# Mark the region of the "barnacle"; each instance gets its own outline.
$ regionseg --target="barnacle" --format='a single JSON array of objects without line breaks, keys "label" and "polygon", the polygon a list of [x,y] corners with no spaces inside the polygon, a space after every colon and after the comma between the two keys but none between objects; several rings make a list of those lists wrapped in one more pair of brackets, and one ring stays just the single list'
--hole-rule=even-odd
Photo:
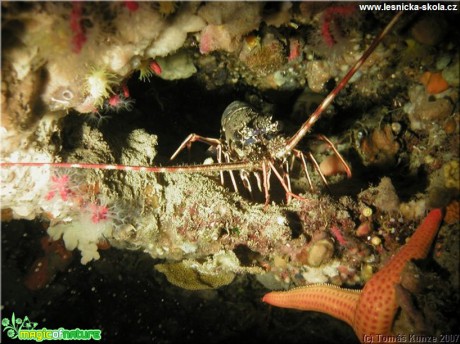
[{"label": "barnacle", "polygon": [[102,105],[105,98],[106,98],[113,93],[112,88],[116,83],[116,75],[106,70],[104,67],[100,68],[94,68],[93,66],[90,70],[84,81],[85,92],[92,98],[94,99],[94,105],[97,107]]}]

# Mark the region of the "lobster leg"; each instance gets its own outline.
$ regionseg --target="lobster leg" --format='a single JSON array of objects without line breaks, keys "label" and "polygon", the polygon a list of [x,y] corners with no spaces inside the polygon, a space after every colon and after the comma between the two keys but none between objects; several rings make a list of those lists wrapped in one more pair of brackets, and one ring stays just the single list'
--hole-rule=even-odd
[{"label": "lobster leg", "polygon": [[311,152],[308,152],[308,156],[314,167],[316,171],[317,171],[321,178],[324,184],[329,191],[330,191],[329,188],[327,181],[323,173],[321,172],[320,167],[318,163]]},{"label": "lobster leg", "polygon": [[[238,190],[235,178],[233,172],[234,171],[229,171],[229,173],[235,192],[238,192]],[[225,159],[227,163],[230,163],[230,157],[228,153],[223,153]],[[222,185],[224,185],[223,174],[223,172],[221,172],[221,179]]]},{"label": "lobster leg", "polygon": [[253,172],[254,176],[255,176],[257,185],[260,192],[262,192],[262,183],[260,175],[261,174],[257,172]]},{"label": "lobster leg", "polygon": [[326,137],[323,135],[317,135],[317,138],[328,143],[328,144],[334,152],[340,161],[343,166],[344,166],[346,174],[347,174],[347,178],[351,178],[352,176],[351,170],[349,166],[346,162],[343,157],[338,151],[334,144]]},{"label": "lobster leg", "polygon": [[[217,153],[217,160],[220,165],[222,162],[222,155],[224,156],[225,162],[230,163],[230,159],[229,155],[222,151],[222,145],[219,139],[204,137],[198,134],[192,133],[186,137],[186,138],[176,150],[169,160],[175,159],[180,152],[186,147],[190,150],[191,144],[194,142],[200,142],[208,144],[208,145],[216,147]],[[230,176],[235,193],[239,191],[238,190],[235,178],[233,172],[229,171]],[[223,171],[220,171],[220,177],[222,186],[224,183]]]},{"label": "lobster leg", "polygon": [[[222,151],[222,146],[220,145],[219,144],[216,148],[217,154],[217,160],[219,164],[222,163],[222,156],[223,152]],[[219,173],[220,175],[221,185],[224,185],[224,178],[223,171],[220,171]]]},{"label": "lobster leg", "polygon": [[253,197],[252,188],[249,178],[250,174],[245,170],[241,170],[240,173],[240,177],[243,182],[244,187],[248,190],[251,196],[252,197]]},{"label": "lobster leg", "polygon": [[[273,163],[269,162],[269,170],[273,170],[274,173],[276,177],[277,177],[285,191],[288,196],[293,197],[299,200],[303,201],[307,201],[308,200],[294,193],[293,193],[285,182],[285,181],[278,171],[276,169]],[[266,205],[268,204],[267,202]]]},{"label": "lobster leg", "polygon": [[268,170],[267,167],[265,160],[262,164],[262,168],[263,186],[265,198],[265,206],[267,206],[269,204],[270,198],[269,190],[270,186],[269,181],[270,177],[270,173],[271,167],[268,167]]},{"label": "lobster leg", "polygon": [[186,147],[190,149],[192,143],[195,142],[202,142],[207,144],[211,146],[217,146],[221,145],[221,141],[219,139],[203,137],[194,133],[191,134],[187,136],[187,137],[181,144],[171,157],[170,160],[171,160],[175,159],[178,154]]},{"label": "lobster leg", "polygon": [[314,191],[314,187],[309,173],[306,161],[305,156],[300,150],[294,149],[293,152],[295,157],[301,160],[302,166],[304,171],[306,175],[306,177],[310,186],[310,190],[313,191]]},{"label": "lobster leg", "polygon": [[[286,185],[289,191],[292,192],[291,184],[290,180],[289,169],[289,165],[288,161],[285,161],[283,164],[283,180],[285,180]],[[288,205],[291,199],[291,195],[288,193],[286,193],[286,200]]]},{"label": "lobster leg", "polygon": [[[305,171],[307,179],[310,185],[311,190],[313,191],[314,189],[307,167],[306,158],[305,160],[305,155],[302,151],[295,149],[294,148],[293,152],[296,157],[300,159],[302,163],[303,169]],[[324,175],[321,171],[318,163],[314,157],[311,152],[308,152],[307,156],[312,163],[315,169],[318,173],[324,184],[329,191],[328,183]]]}]

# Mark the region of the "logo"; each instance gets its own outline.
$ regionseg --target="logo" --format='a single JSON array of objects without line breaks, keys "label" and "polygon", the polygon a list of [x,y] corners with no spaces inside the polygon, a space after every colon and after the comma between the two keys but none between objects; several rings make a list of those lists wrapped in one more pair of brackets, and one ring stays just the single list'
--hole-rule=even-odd
[{"label": "logo", "polygon": [[26,315],[23,319],[15,316],[15,313],[12,313],[11,319],[6,318],[2,319],[1,323],[3,328],[3,332],[6,332],[7,336],[12,339],[25,340],[34,340],[38,342],[45,340],[101,340],[101,330],[93,329],[67,329],[61,328],[57,329],[37,328],[38,323],[30,321],[30,320]]}]

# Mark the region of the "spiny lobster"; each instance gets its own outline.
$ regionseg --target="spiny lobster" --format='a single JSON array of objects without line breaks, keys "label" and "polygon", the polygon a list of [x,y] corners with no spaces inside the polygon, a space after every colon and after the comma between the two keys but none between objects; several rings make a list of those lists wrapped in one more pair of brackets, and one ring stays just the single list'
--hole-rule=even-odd
[{"label": "spiny lobster", "polygon": [[[286,138],[280,135],[277,122],[272,122],[271,117],[259,114],[242,102],[233,102],[225,110],[221,120],[223,137],[219,139],[200,136],[196,134],[190,134],[183,142],[170,159],[175,158],[180,151],[197,141],[206,143],[216,148],[218,163],[196,165],[159,167],[85,163],[57,162],[0,162],[0,167],[17,166],[49,166],[59,168],[99,169],[133,171],[142,171],[158,173],[169,173],[220,172],[223,183],[223,171],[229,171],[233,187],[237,191],[236,181],[232,171],[240,169],[240,176],[245,187],[251,192],[251,186],[249,180],[250,172],[255,175],[259,189],[264,192],[265,204],[269,203],[270,178],[272,170],[286,192],[288,201],[291,197],[304,200],[301,196],[294,194],[291,190],[289,175],[289,165],[288,158],[292,156],[300,160],[311,187],[311,182],[307,168],[307,158],[311,161],[325,183],[325,178],[320,172],[318,164],[311,153],[306,154],[295,148],[306,135],[339,93],[360,68],[382,40],[394,26],[403,13],[398,12],[375,39],[359,59],[292,137]],[[333,150],[345,168],[347,175],[351,178],[351,172],[348,166],[330,140],[320,134],[319,139],[326,142]],[[282,167],[282,174],[278,171],[277,167]]]}]

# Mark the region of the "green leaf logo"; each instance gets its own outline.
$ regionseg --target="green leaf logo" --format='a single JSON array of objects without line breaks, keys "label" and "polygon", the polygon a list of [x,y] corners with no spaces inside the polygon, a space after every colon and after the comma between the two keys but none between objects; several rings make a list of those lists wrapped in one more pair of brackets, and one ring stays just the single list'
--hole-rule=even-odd
[{"label": "green leaf logo", "polygon": [[19,330],[22,328],[22,319],[20,318],[16,318],[15,313],[12,313],[12,315],[11,320],[7,318],[2,319],[3,332],[7,331],[7,336],[13,339],[17,338]]},{"label": "green leaf logo", "polygon": [[3,327],[3,332],[7,331],[6,332],[8,337],[12,339],[18,338],[18,334],[23,328],[27,330],[33,330],[39,324],[35,322],[31,322],[27,316],[23,319],[15,316],[15,314],[13,311],[11,318],[11,319],[6,318],[2,319],[1,323]]}]

